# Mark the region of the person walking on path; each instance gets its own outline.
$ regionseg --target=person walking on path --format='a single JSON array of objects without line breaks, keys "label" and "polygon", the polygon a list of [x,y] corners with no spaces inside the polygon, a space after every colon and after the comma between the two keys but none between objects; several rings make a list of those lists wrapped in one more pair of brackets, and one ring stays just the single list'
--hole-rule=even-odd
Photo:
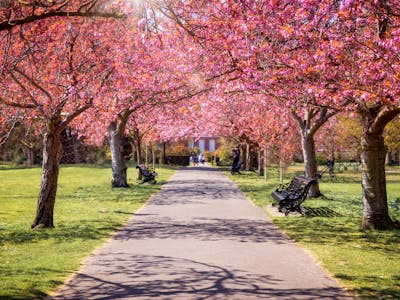
[{"label": "person walking on path", "polygon": [[179,170],[163,188],[107,243],[88,258],[82,268],[50,299],[228,299],[332,299],[339,300],[352,298],[343,291],[335,280],[320,268],[314,259],[279,231],[271,222],[262,209],[254,206],[225,175],[213,169],[205,168]]}]

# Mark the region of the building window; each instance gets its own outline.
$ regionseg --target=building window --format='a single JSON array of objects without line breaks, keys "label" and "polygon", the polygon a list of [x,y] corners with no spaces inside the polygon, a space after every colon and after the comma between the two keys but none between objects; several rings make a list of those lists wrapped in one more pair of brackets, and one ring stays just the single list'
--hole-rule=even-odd
[{"label": "building window", "polygon": [[192,139],[191,138],[188,142],[188,147],[190,148],[194,148],[194,140]]},{"label": "building window", "polygon": [[209,150],[210,152],[214,152],[215,150],[215,141],[214,139],[210,139],[209,142]]},{"label": "building window", "polygon": [[199,149],[201,153],[204,153],[205,147],[205,141],[202,139],[200,139],[199,142]]}]

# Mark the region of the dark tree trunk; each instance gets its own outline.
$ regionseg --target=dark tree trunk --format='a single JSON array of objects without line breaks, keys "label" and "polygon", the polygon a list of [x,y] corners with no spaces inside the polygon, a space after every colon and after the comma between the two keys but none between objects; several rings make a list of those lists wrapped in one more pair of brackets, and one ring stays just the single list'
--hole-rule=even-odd
[{"label": "dark tree trunk", "polygon": [[148,166],[149,162],[149,151],[148,146],[149,145],[145,144],[145,165]]},{"label": "dark tree trunk", "polygon": [[155,152],[155,148],[154,150],[155,145],[152,145],[151,149],[152,151],[152,167],[154,171],[155,169],[156,159]]},{"label": "dark tree trunk", "polygon": [[257,155],[257,172],[258,176],[263,176],[263,174],[262,155],[261,148],[258,148]]},{"label": "dark tree trunk", "polygon": [[73,145],[74,163],[76,164],[81,163],[83,161],[82,154],[79,150],[79,142],[76,136],[74,136],[73,141]]},{"label": "dark tree trunk", "polygon": [[246,165],[245,169],[246,171],[250,171],[252,169],[251,162],[251,158],[250,145],[251,144],[247,143],[246,144],[245,150],[246,148],[245,155],[245,167]]},{"label": "dark tree trunk", "polygon": [[109,127],[110,143],[111,154],[112,160],[112,178],[111,183],[112,187],[129,187],[127,180],[127,166],[125,160],[123,148],[124,130],[120,130],[122,126],[117,126],[117,122],[111,122]]},{"label": "dark tree trunk", "polygon": [[60,161],[62,152],[61,137],[57,130],[49,131],[44,135],[43,148],[43,155],[42,172],[40,192],[38,198],[38,200],[36,216],[31,228],[43,228],[54,227],[53,217],[57,188],[59,169]]},{"label": "dark tree trunk", "polygon": [[34,151],[34,143],[29,141],[25,139],[22,139],[19,141],[24,148],[24,152],[26,156],[27,165],[32,166],[34,165],[35,152]]},{"label": "dark tree trunk", "polygon": [[139,130],[136,128],[135,128],[130,131],[130,135],[133,140],[135,150],[136,154],[136,161],[137,165],[141,164],[142,162],[142,155],[141,142],[141,138],[142,140]]},{"label": "dark tree trunk", "polygon": [[362,171],[362,186],[363,208],[363,212],[362,229],[371,229],[386,230],[394,228],[394,224],[389,215],[387,200],[385,166],[385,161],[386,151],[382,134],[384,127],[388,122],[377,122],[377,118],[374,118],[369,115],[363,115],[363,130],[361,139],[362,153],[361,151]]},{"label": "dark tree trunk", "polygon": [[166,153],[166,142],[163,142],[162,157],[163,162],[162,160],[163,165],[164,164],[167,164]]},{"label": "dark tree trunk", "polygon": [[[318,168],[317,164],[315,148],[315,144],[313,136],[309,134],[302,134],[301,141],[304,160],[305,170],[305,177],[312,178],[318,180]],[[321,196],[321,194],[318,183],[314,185],[312,185],[308,193],[308,197],[317,197]]]},{"label": "dark tree trunk", "polygon": [[143,160],[142,155],[142,150],[140,138],[137,138],[135,142],[136,147],[137,151],[137,164],[141,164]]},{"label": "dark tree trunk", "polygon": [[137,156],[137,151],[136,146],[134,140],[132,142],[132,157],[133,163],[134,161],[137,165],[138,164],[137,161],[138,163]]}]

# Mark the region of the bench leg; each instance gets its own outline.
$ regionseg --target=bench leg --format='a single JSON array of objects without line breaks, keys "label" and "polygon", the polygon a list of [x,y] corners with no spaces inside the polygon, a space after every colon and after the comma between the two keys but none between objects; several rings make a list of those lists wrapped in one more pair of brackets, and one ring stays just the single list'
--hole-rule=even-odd
[{"label": "bench leg", "polygon": [[296,210],[297,211],[303,216],[305,216],[306,212],[306,210],[299,205]]}]

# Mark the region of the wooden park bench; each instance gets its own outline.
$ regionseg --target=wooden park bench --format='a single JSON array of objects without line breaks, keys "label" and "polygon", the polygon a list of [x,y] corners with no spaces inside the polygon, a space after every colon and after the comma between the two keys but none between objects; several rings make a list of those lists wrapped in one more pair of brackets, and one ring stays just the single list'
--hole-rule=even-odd
[{"label": "wooden park bench", "polygon": [[149,182],[156,183],[156,179],[155,178],[158,174],[155,172],[148,169],[145,165],[142,164],[135,167],[139,170],[139,172],[140,176],[138,177],[142,180],[141,183]]},{"label": "wooden park bench", "polygon": [[307,178],[302,176],[297,176],[289,183],[280,185],[271,195],[275,201],[279,208],[279,212],[283,212],[287,216],[291,212],[298,211],[301,215],[305,215],[301,206],[306,198],[311,185],[316,184],[316,180],[311,178]]}]

